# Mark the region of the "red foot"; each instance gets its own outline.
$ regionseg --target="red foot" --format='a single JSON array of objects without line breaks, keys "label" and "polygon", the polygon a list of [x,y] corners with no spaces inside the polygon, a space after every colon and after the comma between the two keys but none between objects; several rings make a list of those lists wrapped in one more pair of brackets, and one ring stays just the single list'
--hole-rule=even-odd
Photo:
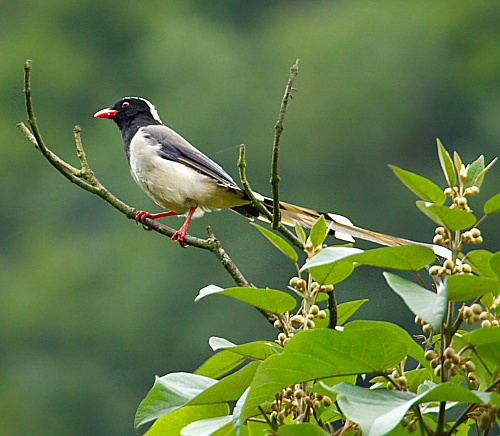
[{"label": "red foot", "polygon": [[164,217],[178,215],[178,213],[172,212],[166,212],[155,214],[150,214],[149,212],[143,211],[137,211],[135,219],[137,224],[141,223],[142,224],[144,229],[150,231],[153,229],[144,225],[143,222],[144,219],[149,218],[153,220]]},{"label": "red foot", "polygon": [[178,241],[180,243],[181,247],[185,248],[186,246],[184,242],[184,239],[187,234],[187,231],[192,218],[194,213],[196,209],[196,207],[192,207],[185,222],[181,228],[172,236],[172,240],[174,241]]}]

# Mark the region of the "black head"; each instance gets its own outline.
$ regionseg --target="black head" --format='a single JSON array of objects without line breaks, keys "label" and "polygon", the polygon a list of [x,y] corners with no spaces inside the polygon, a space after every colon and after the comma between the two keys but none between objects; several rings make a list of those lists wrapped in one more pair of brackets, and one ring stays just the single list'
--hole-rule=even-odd
[{"label": "black head", "polygon": [[113,119],[121,130],[132,128],[136,129],[143,126],[163,124],[153,104],[151,104],[148,100],[137,97],[125,97],[115,103],[112,107],[101,110],[94,114],[94,117],[100,118]]}]

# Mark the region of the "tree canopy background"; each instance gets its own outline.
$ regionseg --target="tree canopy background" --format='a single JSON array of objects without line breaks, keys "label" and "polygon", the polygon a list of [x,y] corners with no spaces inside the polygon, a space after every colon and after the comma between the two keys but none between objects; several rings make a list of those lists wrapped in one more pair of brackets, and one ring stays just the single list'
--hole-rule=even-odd
[{"label": "tree canopy background", "polygon": [[[282,200],[348,216],[359,226],[404,237],[431,241],[434,225],[416,210],[414,200],[386,166],[391,163],[432,178],[439,174],[434,141],[438,136],[450,151],[457,149],[466,162],[484,153],[487,161],[498,155],[500,139],[500,3],[495,1],[253,1],[167,1],[133,2],[30,0],[0,3],[0,198],[0,435],[46,435],[133,434],[132,422],[135,409],[153,382],[153,376],[175,371],[192,371],[211,354],[207,339],[216,334],[237,343],[260,339],[273,339],[276,333],[255,310],[239,303],[213,299],[193,303],[199,289],[209,284],[232,286],[230,278],[209,252],[186,248],[138,227],[101,201],[67,182],[32,149],[14,125],[25,118],[22,90],[22,67],[25,59],[33,59],[33,92],[38,121],[48,147],[75,164],[72,127],[79,123],[91,166],[104,186],[129,204],[155,213],[158,209],[130,178],[117,127],[92,117],[93,113],[124,96],[137,95],[151,99],[166,123],[215,160],[237,179],[236,163],[239,143],[247,144],[248,172],[253,189],[269,194],[270,152],[278,110],[290,66],[299,57],[302,65],[295,84],[298,89],[289,107],[282,141],[281,170]],[[190,233],[203,237],[209,224],[246,277],[258,286],[284,289],[294,270],[244,219],[229,212],[211,213],[191,225]],[[417,333],[403,304],[393,297],[377,271],[362,270],[337,288],[338,299],[371,298],[357,316],[372,319],[391,319]],[[486,246],[498,249],[500,237],[495,216],[482,227]],[[483,187],[484,200],[495,194],[500,180],[498,167],[493,166]],[[171,217],[167,224],[177,228],[183,221]]]}]

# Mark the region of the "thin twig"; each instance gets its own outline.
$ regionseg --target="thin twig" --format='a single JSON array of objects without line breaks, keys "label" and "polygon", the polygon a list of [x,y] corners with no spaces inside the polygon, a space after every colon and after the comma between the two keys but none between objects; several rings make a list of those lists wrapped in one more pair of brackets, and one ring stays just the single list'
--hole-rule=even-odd
[{"label": "thin twig", "polygon": [[294,65],[290,69],[290,73],[288,81],[282,101],[278,120],[275,126],[275,134],[273,146],[272,161],[272,169],[270,182],[272,186],[273,210],[272,227],[274,230],[278,230],[281,220],[279,192],[279,184],[280,180],[279,173],[279,165],[280,143],[281,135],[284,129],[284,123],[286,111],[288,103],[291,98],[291,94],[294,89],[293,87],[293,83],[299,71],[299,59],[297,59]]},{"label": "thin twig", "polygon": [[329,321],[328,328],[333,329],[337,327],[338,320],[337,303],[336,299],[335,290],[327,291],[328,297]]},{"label": "thin twig", "polygon": [[[242,185],[245,191],[253,205],[261,214],[266,219],[270,222],[272,222],[273,216],[272,215],[262,202],[255,194],[251,188],[246,175],[246,149],[245,144],[240,144],[240,152],[238,162],[239,174]],[[303,250],[304,246],[300,239],[289,230],[280,222],[277,230],[281,233],[295,246]]]}]

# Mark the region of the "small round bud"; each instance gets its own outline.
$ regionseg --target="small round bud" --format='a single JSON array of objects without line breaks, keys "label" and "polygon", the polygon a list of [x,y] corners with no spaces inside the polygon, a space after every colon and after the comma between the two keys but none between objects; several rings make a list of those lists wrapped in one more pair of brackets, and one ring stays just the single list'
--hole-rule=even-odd
[{"label": "small round bud", "polygon": [[456,366],[452,366],[450,370],[450,376],[453,377],[457,375],[458,374],[458,370]]},{"label": "small round bud", "polygon": [[436,235],[440,235],[445,236],[446,234],[446,229],[444,227],[440,226],[435,229],[435,233]]},{"label": "small round bud", "polygon": [[319,283],[315,282],[314,281],[311,285],[312,289],[315,291],[320,288],[320,287]]},{"label": "small round bud", "polygon": [[459,197],[457,203],[460,208],[464,208],[467,204],[467,199],[464,197]]},{"label": "small round bud", "polygon": [[332,403],[332,399],[330,397],[326,396],[324,396],[322,400],[323,405],[326,407],[331,407]]},{"label": "small round bud", "polygon": [[318,318],[321,319],[326,319],[327,315],[327,314],[324,310],[320,310],[318,313]]},{"label": "small round bud", "polygon": [[491,321],[492,328],[493,327],[495,327],[499,325],[499,321],[495,319]]},{"label": "small round bud", "polygon": [[458,365],[460,364],[460,356],[456,354],[452,357],[453,364]]},{"label": "small round bud", "polygon": [[278,341],[281,343],[283,343],[286,338],[287,338],[285,333],[281,332],[278,336]]},{"label": "small round bud", "polygon": [[432,276],[434,276],[438,274],[439,270],[439,266],[438,265],[434,265],[429,268],[429,274]]},{"label": "small round bud", "polygon": [[430,361],[435,359],[437,357],[437,353],[433,350],[428,350],[425,354],[425,358]]},{"label": "small round bud", "polygon": [[465,273],[471,273],[472,271],[472,269],[470,265],[468,264],[463,264],[462,267],[462,271]]},{"label": "small round bud", "polygon": [[476,238],[474,238],[472,242],[475,244],[482,244],[483,242],[483,238],[484,237],[480,236]]},{"label": "small round bud", "polygon": [[462,234],[462,238],[463,242],[468,242],[472,241],[471,231],[467,231],[463,233]]},{"label": "small round bud", "polygon": [[302,389],[298,389],[294,392],[294,396],[295,398],[300,400],[301,399],[304,397],[304,391]]},{"label": "small round bud", "polygon": [[289,386],[286,390],[285,395],[287,397],[291,397],[293,394],[293,389],[290,387]]},{"label": "small round bud", "polygon": [[429,324],[424,324],[422,329],[424,333],[429,333],[433,330],[431,325]]},{"label": "small round bud", "polygon": [[408,431],[409,433],[413,433],[417,431],[418,427],[418,422],[416,421],[412,421],[408,426]]},{"label": "small round bud", "polygon": [[297,327],[303,324],[304,320],[303,316],[301,315],[293,315],[290,319],[291,322],[294,327]]},{"label": "small round bud", "polygon": [[485,413],[481,416],[479,423],[479,427],[482,429],[486,430],[491,428],[492,427],[492,423],[489,414]]},{"label": "small round bud", "polygon": [[444,189],[444,194],[448,196],[452,196],[453,195],[453,191],[451,187],[448,187]]},{"label": "small round bud", "polygon": [[315,324],[313,320],[307,319],[306,324],[307,328],[309,329],[313,329],[315,328]]},{"label": "small round bud", "polygon": [[452,360],[450,359],[446,359],[443,363],[443,369],[447,371],[448,369],[449,371],[452,366]]},{"label": "small round bud", "polygon": [[330,284],[329,285],[325,285],[324,288],[325,291],[328,292],[332,292],[334,289],[334,285]]},{"label": "small round bud", "polygon": [[277,329],[281,329],[282,328],[282,324],[280,319],[276,319],[274,323],[274,327]]},{"label": "small round bud", "polygon": [[472,228],[470,231],[471,235],[473,239],[478,238],[481,234],[480,230],[477,228]]},{"label": "small round bud", "polygon": [[479,316],[480,320],[489,320],[490,318],[490,313],[486,311],[483,311]]},{"label": "small round bud", "polygon": [[416,317],[415,315],[415,321],[414,319],[415,324],[419,324],[421,325],[423,324],[423,320],[417,315]]},{"label": "small round bud", "polygon": [[289,285],[292,287],[297,288],[297,286],[299,279],[298,277],[292,277],[289,282]]},{"label": "small round bud", "polygon": [[471,306],[471,308],[473,313],[478,315],[482,313],[483,311],[483,309],[481,305],[477,303],[476,303]]},{"label": "small round bud", "polygon": [[473,312],[471,308],[468,306],[464,306],[464,310],[463,312],[465,317],[468,318],[472,317],[473,316]]},{"label": "small round bud", "polygon": [[481,189],[477,186],[473,186],[469,189],[471,189],[472,193],[471,195],[475,195],[479,194],[480,190]]},{"label": "small round bud", "polygon": [[282,411],[277,414],[277,420],[279,423],[283,423],[285,419],[286,415],[284,411]]},{"label": "small round bud", "polygon": [[435,369],[440,363],[440,360],[438,356],[437,358],[436,358],[432,360],[431,361],[431,367]]},{"label": "small round bud", "polygon": [[447,347],[444,352],[444,356],[447,358],[454,358],[452,357],[456,355],[455,350],[451,347]]},{"label": "small round bud", "polygon": [[491,322],[488,320],[484,320],[483,322],[482,320],[481,327],[486,328],[492,327],[490,326],[492,325]]},{"label": "small round bud", "polygon": [[309,310],[309,314],[314,315],[312,316],[317,316],[320,310],[320,308],[316,305],[312,305]]},{"label": "small round bud", "polygon": [[405,416],[401,421],[402,428],[403,427],[407,427],[409,425],[409,421],[408,417]]},{"label": "small round bud", "polygon": [[440,363],[434,370],[435,375],[437,376],[441,376],[442,365],[441,367]]},{"label": "small round bud", "polygon": [[444,262],[443,266],[445,269],[449,269],[449,270],[453,269],[454,265],[452,260],[448,259]]},{"label": "small round bud", "polygon": [[299,290],[305,290],[307,285],[306,281],[303,279],[298,279],[296,288]]},{"label": "small round bud", "polygon": [[271,411],[277,411],[278,409],[278,405],[276,401],[274,401],[271,405]]},{"label": "small round bud", "polygon": [[317,400],[313,402],[313,407],[315,410],[319,410],[321,407],[321,402]]},{"label": "small round bud", "polygon": [[433,243],[437,245],[442,245],[444,241],[444,239],[442,235],[435,235],[433,239]]},{"label": "small round bud", "polygon": [[474,363],[475,362],[468,360],[465,364],[465,370],[471,373],[475,371],[476,371],[476,367]]},{"label": "small round bud", "polygon": [[304,401],[307,406],[311,406],[313,401],[312,400],[309,396],[306,396],[304,399]]}]

